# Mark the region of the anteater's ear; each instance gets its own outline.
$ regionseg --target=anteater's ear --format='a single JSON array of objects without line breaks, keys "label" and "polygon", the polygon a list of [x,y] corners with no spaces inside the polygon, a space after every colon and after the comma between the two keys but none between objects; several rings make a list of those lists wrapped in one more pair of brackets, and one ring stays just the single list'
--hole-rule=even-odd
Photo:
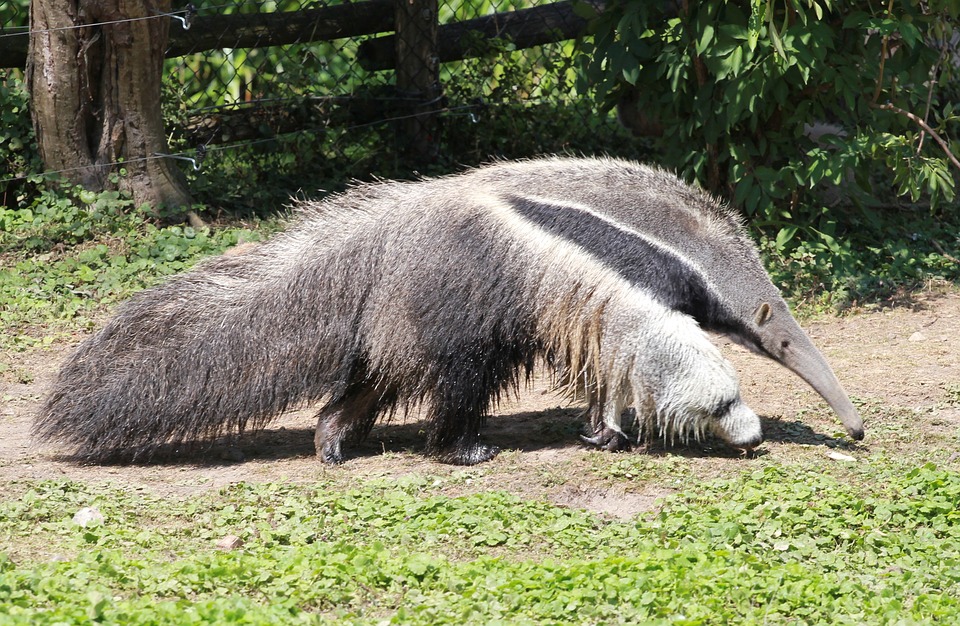
[{"label": "anteater's ear", "polygon": [[772,311],[770,306],[767,302],[763,302],[757,309],[754,314],[754,320],[757,326],[761,326],[767,322],[772,316]]}]

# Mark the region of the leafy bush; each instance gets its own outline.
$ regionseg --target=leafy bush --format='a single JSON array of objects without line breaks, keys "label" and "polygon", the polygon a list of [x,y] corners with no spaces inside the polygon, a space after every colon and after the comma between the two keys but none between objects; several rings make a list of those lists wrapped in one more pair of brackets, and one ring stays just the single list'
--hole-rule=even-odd
[{"label": "leafy bush", "polygon": [[949,46],[959,5],[954,2],[838,3],[831,0],[725,0],[721,2],[655,3],[624,0],[596,18],[594,39],[584,44],[583,77],[596,84],[610,107],[620,103],[622,112],[638,129],[655,136],[655,147],[662,162],[730,199],[749,216],[753,225],[769,233],[778,251],[791,251],[807,241],[828,242],[849,233],[865,241],[857,226],[865,220],[886,218],[881,209],[905,196],[911,203],[926,198],[932,211],[955,199],[956,175],[948,155],[921,123],[935,129],[956,150],[948,132],[955,126],[956,68]]},{"label": "leafy bush", "polygon": [[797,236],[787,245],[773,237],[761,233],[760,246],[772,279],[795,305],[818,310],[836,311],[885,300],[894,300],[913,290],[956,282],[960,277],[960,212],[933,217],[928,211],[920,209],[885,216],[875,224],[859,226],[855,232],[847,232],[855,225],[842,225],[826,221],[813,236]]},{"label": "leafy bush", "polygon": [[476,165],[494,158],[522,158],[545,154],[571,153],[584,154],[609,154],[646,161],[652,157],[646,143],[634,141],[612,116],[598,111],[590,92],[577,92],[573,43],[542,45],[538,53],[519,54],[509,42],[478,39],[473,45],[477,57],[449,64],[443,71],[449,75],[443,79],[446,97],[466,108],[461,112],[454,111],[443,117],[443,139],[448,169],[458,164]]},{"label": "leafy bush", "polygon": [[[352,92],[353,103],[343,103],[329,113],[329,126],[293,132],[235,147],[211,145],[200,171],[188,171],[191,190],[200,201],[227,209],[238,215],[268,215],[288,202],[291,195],[317,196],[320,190],[339,191],[352,181],[380,178],[401,179],[419,175],[444,174],[499,158],[522,158],[547,153],[612,153],[645,160],[648,154],[644,143],[631,140],[628,133],[608,114],[597,115],[595,102],[588,97],[575,97],[574,74],[569,44],[544,46],[541,55],[517,52],[510,43],[477,41],[483,56],[443,65],[442,80],[446,105],[438,114],[440,153],[434,162],[410,162],[398,135],[396,120],[410,114],[408,106],[392,86],[380,84],[378,78]],[[181,110],[168,121],[176,128],[188,124]],[[307,98],[288,102],[290,108],[315,106]],[[177,149],[189,149],[188,143],[180,143]]]},{"label": "leafy bush", "polygon": [[36,145],[28,107],[28,96],[20,79],[19,74],[5,69],[0,69],[0,206],[12,206],[33,195],[40,178],[35,176],[28,179],[21,178],[42,171],[43,167]]}]

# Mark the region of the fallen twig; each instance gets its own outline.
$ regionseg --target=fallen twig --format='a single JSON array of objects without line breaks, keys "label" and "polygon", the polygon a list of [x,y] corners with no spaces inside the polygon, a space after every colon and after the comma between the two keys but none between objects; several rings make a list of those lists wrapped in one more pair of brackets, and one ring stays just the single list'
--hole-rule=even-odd
[{"label": "fallen twig", "polygon": [[946,252],[939,242],[935,239],[931,239],[931,243],[940,254],[944,257],[951,261],[960,265],[960,260],[950,254]]}]

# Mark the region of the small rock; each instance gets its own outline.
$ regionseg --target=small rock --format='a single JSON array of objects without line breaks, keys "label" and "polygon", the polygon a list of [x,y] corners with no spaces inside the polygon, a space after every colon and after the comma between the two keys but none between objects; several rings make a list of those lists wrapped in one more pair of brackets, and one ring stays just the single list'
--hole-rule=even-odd
[{"label": "small rock", "polygon": [[91,526],[103,524],[104,518],[103,514],[95,507],[85,507],[76,512],[73,518],[73,522],[84,528]]},{"label": "small rock", "polygon": [[921,333],[922,332],[917,331],[910,336],[909,339],[910,342],[920,342],[926,340],[926,336]]},{"label": "small rock", "polygon": [[828,457],[834,460],[845,462],[854,462],[857,460],[853,457],[839,452],[833,451],[827,453]]},{"label": "small rock", "polygon": [[230,551],[241,547],[244,543],[242,539],[235,535],[227,535],[216,541],[216,546],[218,549]]}]

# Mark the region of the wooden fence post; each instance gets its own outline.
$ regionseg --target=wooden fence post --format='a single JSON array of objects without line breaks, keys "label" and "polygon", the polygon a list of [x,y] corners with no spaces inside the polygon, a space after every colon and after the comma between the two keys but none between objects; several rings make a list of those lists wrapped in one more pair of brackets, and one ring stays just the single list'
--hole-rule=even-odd
[{"label": "wooden fence post", "polygon": [[439,82],[438,27],[438,0],[396,0],[396,85],[399,98],[409,99],[409,106],[399,107],[412,116],[401,121],[399,141],[403,152],[420,161],[427,162],[435,159],[439,151],[439,139],[437,114],[442,90]]}]

